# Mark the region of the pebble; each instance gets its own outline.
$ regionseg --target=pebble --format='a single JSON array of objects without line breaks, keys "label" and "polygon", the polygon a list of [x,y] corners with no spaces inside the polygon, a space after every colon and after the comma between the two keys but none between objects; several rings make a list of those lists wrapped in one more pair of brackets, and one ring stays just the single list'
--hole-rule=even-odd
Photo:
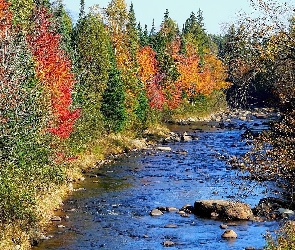
[{"label": "pebble", "polygon": [[189,217],[189,214],[185,213],[180,215],[182,216],[180,217]]},{"label": "pebble", "polygon": [[166,147],[161,146],[157,147],[158,150],[163,151],[171,151],[172,150],[171,147]]},{"label": "pebble", "polygon": [[211,215],[212,218],[216,218],[220,215],[218,213],[214,212],[212,212]]}]

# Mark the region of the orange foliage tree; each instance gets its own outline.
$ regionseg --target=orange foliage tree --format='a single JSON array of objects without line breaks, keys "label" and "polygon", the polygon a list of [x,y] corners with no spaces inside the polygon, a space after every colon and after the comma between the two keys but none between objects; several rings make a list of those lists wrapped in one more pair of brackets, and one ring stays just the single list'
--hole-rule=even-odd
[{"label": "orange foliage tree", "polygon": [[145,46],[138,51],[137,58],[137,62],[139,66],[138,76],[140,80],[144,83],[147,95],[149,102],[151,108],[158,109],[162,109],[164,104],[166,100],[163,90],[163,88],[160,83],[164,80],[164,75],[159,72],[158,62],[156,58],[156,52],[149,46]]},{"label": "orange foliage tree", "polygon": [[186,54],[180,54],[180,39],[176,39],[173,43],[173,47],[172,51],[174,60],[176,61],[177,69],[180,74],[175,84],[176,88],[180,90],[185,93],[188,98],[192,98],[199,94],[210,95],[214,90],[218,90],[223,89],[228,87],[228,83],[225,82],[226,74],[224,66],[223,67],[222,62],[213,55],[208,53],[204,57],[204,65],[201,65],[201,60],[199,56],[196,52],[194,48],[190,43],[186,44]]},{"label": "orange foliage tree", "polygon": [[35,28],[33,33],[27,36],[27,38],[31,51],[36,62],[36,66],[35,68],[37,76],[44,85],[50,94],[51,111],[52,115],[52,120],[50,121],[48,131],[60,138],[68,138],[72,131],[74,122],[80,115],[80,110],[78,109],[71,111],[70,108],[72,101],[71,93],[75,83],[74,75],[71,72],[71,62],[66,56],[63,50],[60,49],[60,35],[56,33],[52,30],[52,24],[50,20],[51,16],[44,7],[35,11]]},{"label": "orange foliage tree", "polygon": [[11,26],[12,16],[11,11],[10,13],[9,8],[10,4],[6,1],[4,0],[0,0],[0,38],[2,38],[3,39],[6,35],[9,28]]},{"label": "orange foliage tree", "polygon": [[158,66],[158,62],[156,58],[156,52],[149,46],[145,46],[138,51],[137,57],[137,61],[139,65],[139,72],[138,74],[140,79],[143,83],[147,84],[148,81],[155,76],[155,75],[159,70]]}]

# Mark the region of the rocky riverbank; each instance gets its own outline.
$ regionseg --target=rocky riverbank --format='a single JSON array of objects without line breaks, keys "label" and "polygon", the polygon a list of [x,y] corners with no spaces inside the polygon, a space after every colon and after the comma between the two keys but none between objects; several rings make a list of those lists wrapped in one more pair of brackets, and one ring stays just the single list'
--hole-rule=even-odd
[{"label": "rocky riverbank", "polygon": [[[107,160],[101,161],[85,172],[85,183],[78,187],[74,185],[73,191],[81,192],[85,196],[90,185],[99,185],[103,182],[103,186],[99,191],[95,191],[100,198],[94,198],[85,205],[74,206],[77,202],[73,201],[66,207],[61,208],[67,213],[59,217],[63,220],[57,223],[64,227],[57,230],[67,231],[69,226],[64,218],[69,214],[70,220],[82,207],[82,213],[95,215],[94,222],[98,220],[102,228],[96,231],[102,232],[110,227],[113,233],[119,230],[118,239],[132,231],[139,230],[137,217],[148,221],[149,225],[142,225],[140,231],[142,236],[132,236],[122,239],[128,241],[138,237],[147,244],[154,245],[148,240],[156,236],[149,231],[156,226],[153,221],[167,221],[159,227],[168,230],[186,229],[187,224],[184,220],[189,219],[192,226],[199,226],[199,218],[207,218],[203,222],[210,228],[214,225],[217,229],[211,229],[223,239],[231,239],[237,237],[242,245],[247,246],[244,233],[240,229],[240,220],[252,223],[263,223],[263,221],[278,220],[292,214],[284,204],[264,202],[257,200],[252,208],[245,202],[240,207],[245,206],[246,212],[238,209],[233,201],[238,198],[232,195],[238,191],[229,184],[231,178],[237,178],[235,174],[236,170],[225,164],[231,157],[230,153],[225,157],[219,153],[225,148],[232,152],[240,151],[245,152],[241,145],[245,145],[241,136],[248,128],[253,133],[258,133],[264,122],[266,127],[269,119],[277,119],[280,115],[275,112],[269,115],[267,110],[245,111],[229,111],[226,116],[222,113],[216,114],[207,120],[197,121],[187,121],[189,125],[182,122],[181,126],[177,125],[177,129],[172,128],[170,133],[163,133],[157,140],[157,144],[149,143],[149,131],[141,142],[144,154],[149,160],[145,168],[141,165],[123,171],[124,175],[118,173],[122,165],[118,168],[112,166],[104,172],[105,165],[115,159],[119,162],[125,158],[129,159],[130,151],[137,151],[136,147],[123,153],[121,160],[115,155],[111,155]],[[201,198],[198,202],[209,199],[212,209],[204,214],[197,212],[194,205],[187,205],[177,208],[182,197],[177,196],[179,200],[169,199],[169,204],[174,201],[176,206],[155,207],[151,206],[157,199],[162,204],[170,197],[180,192],[189,193],[191,198]],[[132,176],[132,186],[136,186],[140,189],[139,194],[135,193],[130,194],[129,188],[118,192],[117,188],[114,196],[108,192],[130,178],[125,176],[129,172]],[[162,242],[162,246],[173,246],[181,244],[181,240],[169,235]],[[120,222],[120,216],[124,225],[122,229],[116,228],[116,224]],[[116,222],[112,221],[108,222],[108,215],[116,217]],[[245,217],[240,217],[239,213],[250,215]],[[220,199],[224,196],[231,197],[227,200]],[[107,179],[114,174],[114,181]],[[272,208],[272,212],[268,213],[269,209],[266,205]],[[211,199],[213,195],[219,199]],[[150,210],[143,212],[148,206]],[[126,226],[126,220],[131,223]],[[113,242],[101,244],[116,244]],[[257,129],[254,123],[258,123]],[[198,244],[206,244],[202,241]],[[149,216],[150,220],[144,217]],[[106,192],[106,197],[102,194]]]}]

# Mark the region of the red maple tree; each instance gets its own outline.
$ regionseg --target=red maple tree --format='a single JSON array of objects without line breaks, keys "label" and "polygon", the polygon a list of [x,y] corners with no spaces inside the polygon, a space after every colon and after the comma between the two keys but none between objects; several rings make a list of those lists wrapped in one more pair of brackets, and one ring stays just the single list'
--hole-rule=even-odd
[{"label": "red maple tree", "polygon": [[52,28],[51,16],[44,7],[35,10],[35,28],[33,33],[28,35],[27,38],[31,51],[36,62],[36,72],[37,76],[44,85],[49,91],[50,95],[51,110],[53,118],[49,125],[48,131],[61,138],[68,138],[73,129],[73,124],[80,115],[80,110],[78,109],[71,111],[70,107],[72,103],[72,90],[75,83],[75,79],[73,73],[71,73],[71,62],[60,47],[60,35],[54,32]]}]

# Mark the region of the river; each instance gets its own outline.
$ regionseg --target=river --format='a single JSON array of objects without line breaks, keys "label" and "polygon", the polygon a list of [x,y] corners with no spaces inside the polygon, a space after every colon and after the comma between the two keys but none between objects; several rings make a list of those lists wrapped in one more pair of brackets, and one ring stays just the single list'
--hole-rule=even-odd
[{"label": "river", "polygon": [[[54,222],[48,233],[50,239],[43,241],[35,250],[53,249],[58,250],[120,249],[132,250],[145,249],[164,249],[163,242],[171,241],[176,244],[168,249],[217,249],[221,250],[253,248],[260,249],[266,244],[264,236],[268,230],[272,232],[279,227],[279,222],[275,221],[258,222],[248,221],[230,223],[217,220],[200,218],[192,214],[185,218],[174,212],[168,212],[161,216],[155,217],[149,215],[150,211],[155,208],[161,206],[180,208],[188,203],[193,205],[196,200],[207,199],[216,199],[237,200],[245,202],[253,207],[264,197],[278,197],[278,188],[271,182],[260,183],[243,177],[246,173],[234,170],[227,164],[226,160],[230,155],[239,156],[248,151],[251,146],[245,140],[241,140],[241,135],[245,130],[245,126],[240,126],[245,122],[237,119],[231,122],[236,125],[231,128],[219,129],[207,123],[198,123],[185,126],[170,126],[172,130],[179,132],[186,131],[194,135],[199,139],[186,142],[177,142],[164,145],[171,147],[172,151],[160,151],[151,149],[130,154],[126,157],[122,157],[91,172],[83,183],[75,188],[79,189],[65,202],[62,210],[55,213],[64,219],[60,222]],[[226,223],[238,234],[238,238],[230,241],[220,238],[224,230],[219,227],[221,223]],[[246,122],[246,127],[256,130],[267,129],[264,120],[255,119]]]}]

